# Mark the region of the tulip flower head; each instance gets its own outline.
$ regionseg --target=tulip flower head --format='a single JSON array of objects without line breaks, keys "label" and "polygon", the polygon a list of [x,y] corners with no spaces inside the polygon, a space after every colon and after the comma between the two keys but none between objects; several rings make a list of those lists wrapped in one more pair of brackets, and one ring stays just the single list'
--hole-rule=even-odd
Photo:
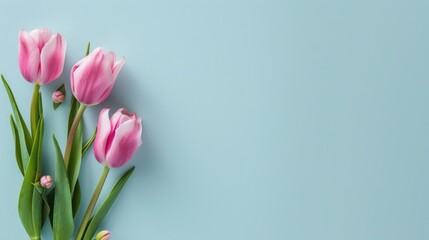
[{"label": "tulip flower head", "polygon": [[63,36],[58,33],[54,34],[48,29],[36,29],[30,32],[20,31],[18,36],[19,42],[18,51],[19,67],[23,76],[28,82],[40,84],[47,84],[57,79],[60,75],[63,69],[67,43]]},{"label": "tulip flower head", "polygon": [[104,101],[109,95],[113,87],[117,77],[126,60],[123,57],[120,61],[116,61],[115,52],[105,52],[102,48],[98,48],[73,66],[71,72],[71,88],[74,95],[79,102],[88,106],[96,105]]},{"label": "tulip flower head", "polygon": [[109,240],[111,235],[111,233],[109,231],[105,230],[101,231],[96,235],[96,240]]},{"label": "tulip flower head", "polygon": [[52,95],[52,101],[55,103],[60,103],[64,102],[64,100],[65,96],[64,96],[63,92],[58,90],[59,91],[55,91]]},{"label": "tulip flower head", "polygon": [[106,108],[101,111],[98,122],[98,128],[94,144],[94,153],[97,160],[99,162],[110,167],[116,168],[121,166],[128,162],[142,142],[141,137],[142,129],[141,118],[134,113],[129,113],[125,108],[118,109],[109,120],[109,109]]},{"label": "tulip flower head", "polygon": [[48,175],[46,176],[42,176],[40,180],[40,185],[45,188],[49,189],[52,186],[53,182],[52,177]]}]

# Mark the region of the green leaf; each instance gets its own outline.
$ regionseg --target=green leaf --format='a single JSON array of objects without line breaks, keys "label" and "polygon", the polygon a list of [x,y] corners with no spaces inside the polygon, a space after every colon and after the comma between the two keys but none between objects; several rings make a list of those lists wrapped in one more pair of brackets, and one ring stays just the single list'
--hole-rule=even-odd
[{"label": "green leaf", "polygon": [[97,128],[96,128],[93,134],[89,140],[87,141],[83,147],[82,152],[82,156],[86,155],[85,154],[89,149],[93,143],[94,142],[97,131]]},{"label": "green leaf", "polygon": [[73,217],[77,217],[76,216],[80,207],[81,201],[81,190],[80,186],[79,181],[77,181],[75,187],[74,192],[73,190],[72,203]]},{"label": "green leaf", "polygon": [[48,200],[46,194],[46,189],[40,185],[40,182],[36,182],[38,183],[33,183],[34,187],[36,188],[38,192],[41,196],[43,201],[42,212],[42,223],[41,225],[43,228],[45,221],[49,215],[50,211],[50,208]]},{"label": "green leaf", "polygon": [[28,234],[31,238],[35,238],[40,237],[41,224],[42,220],[41,209],[42,211],[41,202],[41,196],[37,189],[33,184],[39,180],[41,174],[40,171],[43,136],[44,127],[43,121],[43,117],[41,117],[38,124],[36,133],[34,137],[34,141],[29,159],[20,193],[18,205],[19,215],[23,225],[26,230]]},{"label": "green leaf", "polygon": [[[73,203],[73,216],[75,216],[80,206],[81,198],[81,193],[79,187],[79,192],[76,191],[76,187],[78,180],[79,172],[80,174],[81,161],[83,154],[82,148],[83,148],[82,144],[83,134],[83,123],[81,122],[76,130],[75,137],[72,144],[70,157],[69,160],[69,165],[67,170],[70,182],[70,187],[72,195]],[[71,126],[80,106],[80,104],[73,95],[72,95],[68,124],[68,133],[70,130]]]},{"label": "green leaf", "polygon": [[51,228],[53,228],[53,212],[55,196],[55,185],[51,190],[46,196],[49,207],[52,210],[49,213],[49,217]]},{"label": "green leaf", "polygon": [[[65,85],[63,84],[55,91],[61,91],[63,94],[65,99],[66,95],[66,92]],[[62,104],[62,102],[58,103],[53,102],[53,108],[56,109]]]},{"label": "green leaf", "polygon": [[91,239],[96,232],[98,227],[105,217],[116,199],[120,193],[122,189],[133,172],[135,168],[134,166],[131,168],[121,177],[112,190],[109,195],[94,215],[91,222],[89,224],[86,231],[84,236],[84,240],[91,240]]},{"label": "green leaf", "polygon": [[43,193],[42,193],[43,207],[42,224],[42,228],[46,220],[50,213],[50,206],[47,198],[45,194]]},{"label": "green leaf", "polygon": [[68,178],[70,182],[70,186],[71,192],[73,192],[79,175],[81,165],[82,153],[82,142],[83,134],[82,123],[79,123],[75,135],[75,137],[72,144],[70,157],[69,160],[69,165],[67,170],[68,174]]},{"label": "green leaf", "polygon": [[39,100],[40,100],[39,96],[40,92],[39,93],[40,88],[40,84],[34,84],[34,89],[31,103],[30,110],[30,116],[31,130],[33,138],[37,130],[37,125],[39,121],[40,116],[39,113],[40,113],[39,106]]},{"label": "green leaf", "polygon": [[55,145],[57,159],[56,162],[56,177],[55,198],[54,202],[53,225],[53,231],[54,239],[61,240],[70,239],[73,233],[74,227],[71,197],[69,183],[66,171],[62,154],[55,136],[53,136],[54,145]]},{"label": "green leaf", "polygon": [[25,162],[27,160],[31,151],[32,146],[33,142],[32,138],[19,109],[16,103],[13,93],[3,75],[1,75],[2,80],[8,95],[13,112],[15,120],[16,120],[16,125],[19,135],[21,150],[22,158]]},{"label": "green leaf", "polygon": [[12,114],[10,117],[10,122],[14,140],[15,144],[15,156],[19,169],[23,176],[25,175],[24,170],[24,165],[22,160],[20,144],[18,131],[14,120]]},{"label": "green leaf", "polygon": [[42,218],[43,214],[42,209],[42,198],[41,194],[37,191],[36,187],[34,187],[33,190],[32,212],[33,227],[34,227],[35,234],[36,236],[40,236],[40,232],[42,227]]},{"label": "green leaf", "polygon": [[74,96],[72,95],[70,107],[70,109],[68,121],[68,131],[66,132],[70,132],[70,129],[72,125],[77,112],[80,106],[80,104]]}]

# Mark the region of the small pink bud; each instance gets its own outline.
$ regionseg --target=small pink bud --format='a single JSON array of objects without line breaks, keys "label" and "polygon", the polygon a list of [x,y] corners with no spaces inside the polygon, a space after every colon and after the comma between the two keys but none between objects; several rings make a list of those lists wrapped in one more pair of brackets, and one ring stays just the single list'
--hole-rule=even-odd
[{"label": "small pink bud", "polygon": [[109,240],[111,235],[111,233],[109,231],[105,230],[101,231],[96,235],[96,240]]},{"label": "small pink bud", "polygon": [[52,101],[55,103],[60,103],[64,102],[64,96],[63,92],[59,91],[55,91],[52,95]]},{"label": "small pink bud", "polygon": [[45,188],[49,189],[51,187],[53,183],[52,178],[52,177],[48,175],[46,176],[42,176],[40,180],[40,185]]}]

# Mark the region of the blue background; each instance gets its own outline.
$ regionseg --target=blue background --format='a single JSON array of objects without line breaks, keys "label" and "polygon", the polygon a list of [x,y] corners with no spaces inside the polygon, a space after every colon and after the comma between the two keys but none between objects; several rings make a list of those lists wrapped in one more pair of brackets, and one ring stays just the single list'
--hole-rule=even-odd
[{"label": "blue background", "polygon": [[[323,239],[389,240],[398,239],[429,239],[429,93],[428,53],[429,49],[429,2],[424,0],[348,0],[254,1],[233,0],[201,1],[194,0],[134,1],[34,1],[1,1],[0,6],[0,72],[5,74],[27,119],[32,86],[21,78],[17,62],[17,36],[19,30],[46,27],[63,34],[68,42],[65,71],[58,81],[43,88],[46,116],[45,173],[53,174],[54,157],[50,137],[54,131],[64,147],[67,109],[64,105],[54,112],[51,108],[50,95],[62,82],[68,83],[71,66],[83,56],[87,42],[113,50],[127,61],[108,100],[99,106],[88,109],[84,120],[87,132],[93,131],[100,108],[110,107],[114,110],[123,106],[142,115],[144,125],[143,146],[127,166],[136,165],[137,169],[101,227],[112,231],[112,239],[196,240]],[[2,154],[0,172],[0,232],[3,239],[26,239],[17,212],[17,201],[22,178],[15,163],[8,118],[11,109],[2,86],[0,92],[0,150]],[[81,177],[84,188],[84,208],[103,168],[89,155],[84,160]],[[125,168],[111,171],[105,190],[109,190]],[[43,236],[51,238],[46,228]]]}]

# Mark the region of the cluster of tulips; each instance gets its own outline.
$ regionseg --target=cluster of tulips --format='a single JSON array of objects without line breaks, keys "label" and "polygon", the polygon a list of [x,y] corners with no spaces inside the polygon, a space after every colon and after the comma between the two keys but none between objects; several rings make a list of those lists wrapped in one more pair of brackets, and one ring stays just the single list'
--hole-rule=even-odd
[{"label": "cluster of tulips", "polygon": [[[25,80],[35,85],[30,108],[30,123],[28,127],[19,109],[12,91],[3,75],[2,80],[10,100],[13,112],[10,117],[11,128],[14,137],[16,161],[23,178],[18,207],[20,219],[30,239],[41,239],[41,229],[48,220],[55,240],[68,240],[72,238],[79,240],[106,240],[110,238],[110,232],[105,230],[97,233],[100,224],[103,220],[128,179],[134,170],[133,166],[123,174],[99,208],[94,209],[110,169],[121,167],[130,160],[141,143],[142,126],[140,117],[122,108],[109,117],[109,109],[103,109],[99,116],[97,129],[87,141],[83,141],[82,117],[87,107],[100,104],[109,96],[118,75],[125,62],[123,58],[117,62],[114,52],[106,52],[100,47],[91,52],[88,44],[86,56],[71,68],[70,81],[72,93],[68,123],[66,146],[63,153],[54,135],[53,142],[56,152],[55,177],[42,174],[42,163],[47,159],[42,159],[44,128],[43,106],[40,87],[57,80],[63,71],[67,42],[60,33],[53,34],[49,29],[36,29],[30,32],[19,31],[18,45],[19,68]],[[95,159],[105,167],[80,224],[75,219],[81,203],[81,186],[78,181],[82,158],[93,144]],[[54,109],[65,101],[65,88],[63,84],[52,95]]]}]

